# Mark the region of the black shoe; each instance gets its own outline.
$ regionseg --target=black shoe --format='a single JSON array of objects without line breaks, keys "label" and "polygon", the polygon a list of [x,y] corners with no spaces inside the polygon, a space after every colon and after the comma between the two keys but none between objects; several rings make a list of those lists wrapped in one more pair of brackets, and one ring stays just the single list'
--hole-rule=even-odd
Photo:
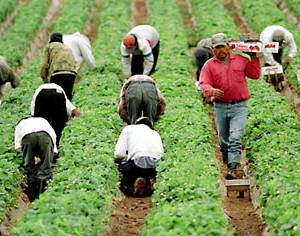
[{"label": "black shoe", "polygon": [[237,168],[239,164],[240,163],[235,162],[231,162],[233,163],[230,163],[226,166],[228,166],[228,172],[225,178],[229,180],[232,179],[236,179],[237,177]]}]

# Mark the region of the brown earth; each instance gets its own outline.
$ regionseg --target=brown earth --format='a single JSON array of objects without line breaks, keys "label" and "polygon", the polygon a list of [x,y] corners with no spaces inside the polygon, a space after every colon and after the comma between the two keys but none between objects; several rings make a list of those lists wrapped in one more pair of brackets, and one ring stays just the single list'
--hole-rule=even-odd
[{"label": "brown earth", "polygon": [[139,25],[146,24],[148,19],[148,8],[146,0],[133,0],[132,3],[132,25],[134,26]]},{"label": "brown earth", "polygon": [[13,227],[20,218],[24,215],[27,210],[28,204],[30,203],[28,198],[26,194],[25,193],[21,193],[16,206],[12,208],[3,221],[0,226],[0,235],[3,236],[9,236],[11,231]]},{"label": "brown earth", "polygon": [[105,235],[108,236],[136,236],[140,235],[139,231],[144,223],[144,219],[147,214],[152,206],[151,197],[139,198],[132,197],[126,196],[122,194],[121,199],[115,201],[114,204],[116,208],[112,214],[112,222],[108,230]]}]

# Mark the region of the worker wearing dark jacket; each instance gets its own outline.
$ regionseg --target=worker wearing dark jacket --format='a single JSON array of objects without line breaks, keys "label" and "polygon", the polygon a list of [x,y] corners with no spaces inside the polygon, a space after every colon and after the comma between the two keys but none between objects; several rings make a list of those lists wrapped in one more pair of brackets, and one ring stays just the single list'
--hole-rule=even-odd
[{"label": "worker wearing dark jacket", "polygon": [[58,33],[53,33],[50,37],[49,44],[46,46],[40,67],[41,67],[40,74],[41,77],[45,83],[55,83],[61,86],[64,90],[67,96],[70,101],[72,100],[72,94],[74,83],[77,73],[76,64],[75,59],[72,52],[70,48],[63,44],[63,38],[62,34]]}]

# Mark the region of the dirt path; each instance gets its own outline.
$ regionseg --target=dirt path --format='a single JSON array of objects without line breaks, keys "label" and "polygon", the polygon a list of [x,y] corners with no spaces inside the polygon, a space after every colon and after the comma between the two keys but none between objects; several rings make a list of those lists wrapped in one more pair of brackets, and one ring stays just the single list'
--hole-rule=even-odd
[{"label": "dirt path", "polygon": [[[216,158],[217,158],[220,170],[220,190],[222,201],[223,211],[228,220],[235,231],[235,235],[240,236],[258,236],[263,235],[263,232],[266,227],[262,220],[258,211],[259,208],[255,208],[252,202],[249,198],[250,191],[247,191],[244,198],[240,198],[237,191],[231,191],[228,196],[225,185],[225,176],[227,172],[227,168],[223,163],[217,137],[214,116],[212,112],[209,115],[211,119],[211,123],[214,128],[214,140],[216,148]],[[190,4],[190,0],[177,0],[177,4],[178,4],[180,8],[186,8],[186,10],[181,10],[181,14],[188,13],[187,16],[182,15],[182,20],[186,27],[193,27],[197,24],[193,23],[194,19],[190,15],[193,10],[189,9]],[[249,32],[246,24],[237,17],[235,17],[245,32]],[[194,53],[190,53],[191,57]],[[255,181],[252,181],[254,184],[255,186]],[[195,30],[196,28],[192,29]]]},{"label": "dirt path", "polygon": [[112,223],[105,235],[108,236],[136,236],[140,235],[139,231],[144,223],[144,219],[147,214],[152,206],[151,197],[139,198],[131,197],[121,194],[121,199],[116,200],[113,204],[117,207],[112,214]]},{"label": "dirt path", "polygon": [[27,0],[20,0],[19,2],[11,13],[12,14],[9,14],[6,18],[0,25],[0,37],[1,37],[5,34],[6,30],[10,27],[13,22],[13,20],[16,15],[18,11],[23,5],[27,3]]},{"label": "dirt path", "polygon": [[0,235],[3,236],[9,236],[11,231],[13,227],[20,218],[24,215],[27,210],[28,204],[30,203],[28,198],[26,194],[25,193],[21,193],[16,206],[12,208],[8,214],[7,214],[5,219],[3,221],[0,226]]},{"label": "dirt path", "polygon": [[[222,0],[222,2],[225,7],[229,12],[231,16],[238,28],[241,33],[246,33],[253,32],[253,31],[248,25],[245,19],[240,13],[240,1],[238,0]],[[293,87],[293,86],[286,81],[284,88],[280,93],[287,98],[291,109],[297,116],[297,117],[300,122],[300,100],[299,96],[297,92]],[[283,4],[283,1],[277,0],[276,1],[278,2],[282,2]]]},{"label": "dirt path", "polygon": [[132,25],[134,26],[139,25],[146,24],[148,19],[148,10],[147,1],[145,0],[133,0],[132,3]]},{"label": "dirt path", "polygon": [[296,25],[299,29],[300,27],[300,21],[293,13],[289,8],[288,6],[284,0],[274,0],[274,1],[279,9],[283,12],[290,23]]}]

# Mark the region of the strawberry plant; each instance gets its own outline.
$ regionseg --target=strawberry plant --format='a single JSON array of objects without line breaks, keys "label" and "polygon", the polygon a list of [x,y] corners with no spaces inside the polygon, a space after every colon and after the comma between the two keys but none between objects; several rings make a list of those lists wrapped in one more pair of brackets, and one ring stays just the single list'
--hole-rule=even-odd
[{"label": "strawberry plant", "polygon": [[0,15],[0,23],[4,21],[7,16],[13,11],[14,7],[18,4],[18,0],[7,0],[3,2],[1,2]]}]

